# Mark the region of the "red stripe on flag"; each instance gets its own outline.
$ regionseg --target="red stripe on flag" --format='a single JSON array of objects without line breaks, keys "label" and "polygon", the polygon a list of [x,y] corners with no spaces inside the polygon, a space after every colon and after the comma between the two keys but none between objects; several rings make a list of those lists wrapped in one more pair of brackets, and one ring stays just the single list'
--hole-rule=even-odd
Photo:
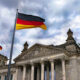
[{"label": "red stripe on flag", "polygon": [[45,24],[43,22],[35,21],[28,21],[22,20],[18,18],[17,19],[17,24],[30,25],[40,25]]},{"label": "red stripe on flag", "polygon": [[2,46],[0,46],[0,50],[2,50]]}]

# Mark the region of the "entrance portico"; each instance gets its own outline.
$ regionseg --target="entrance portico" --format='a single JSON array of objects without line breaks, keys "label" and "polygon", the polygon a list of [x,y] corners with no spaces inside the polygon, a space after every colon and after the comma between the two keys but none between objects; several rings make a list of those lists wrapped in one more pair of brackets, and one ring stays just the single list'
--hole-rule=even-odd
[{"label": "entrance portico", "polygon": [[[49,56],[46,58],[47,57],[43,58],[40,58],[40,61],[38,57],[38,59],[29,60],[31,61],[29,63],[28,60],[26,64],[25,62],[26,62],[25,60],[22,65],[21,64],[22,62],[17,63],[18,67],[19,66],[23,66],[23,80],[27,80],[26,78],[26,74],[29,75],[27,74],[32,73],[28,76],[31,77],[31,78],[32,79],[28,78],[30,80],[55,80],[55,76],[56,78],[55,73],[56,72],[57,73],[55,69],[57,67],[55,66],[57,61],[60,61],[61,62],[62,72],[61,70],[62,75],[61,79],[64,80],[66,80],[66,76],[65,67],[65,62],[66,56],[64,55],[59,55],[61,54],[53,56]],[[26,73],[28,69],[28,67],[26,66],[30,65],[29,69],[30,67],[30,72]],[[50,75],[51,73],[51,77]],[[46,79],[45,77],[46,75]]]}]

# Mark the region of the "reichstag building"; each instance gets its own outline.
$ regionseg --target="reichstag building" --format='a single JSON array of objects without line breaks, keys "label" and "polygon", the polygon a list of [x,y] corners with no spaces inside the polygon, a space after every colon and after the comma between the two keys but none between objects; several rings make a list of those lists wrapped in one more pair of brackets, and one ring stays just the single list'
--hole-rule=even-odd
[{"label": "reichstag building", "polygon": [[[11,80],[80,80],[80,48],[76,43],[75,39],[73,37],[73,32],[69,29],[67,33],[67,38],[65,43],[57,46],[51,45],[36,44],[29,48],[28,47],[28,42],[24,43],[24,48],[21,52],[21,54],[17,56],[14,60],[15,63],[11,65]],[[6,77],[8,69],[7,61],[8,59],[7,57],[0,54],[0,80],[6,80]]]}]

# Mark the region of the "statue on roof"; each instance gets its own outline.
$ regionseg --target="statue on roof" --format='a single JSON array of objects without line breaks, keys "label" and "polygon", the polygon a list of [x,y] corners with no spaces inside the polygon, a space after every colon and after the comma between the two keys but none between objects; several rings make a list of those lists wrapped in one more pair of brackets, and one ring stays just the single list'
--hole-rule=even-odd
[{"label": "statue on roof", "polygon": [[26,42],[24,43],[24,47],[22,51],[22,52],[28,49],[28,43]]},{"label": "statue on roof", "polygon": [[74,38],[73,37],[73,33],[70,28],[67,33],[68,36],[66,41],[69,43],[71,43],[75,42]]}]

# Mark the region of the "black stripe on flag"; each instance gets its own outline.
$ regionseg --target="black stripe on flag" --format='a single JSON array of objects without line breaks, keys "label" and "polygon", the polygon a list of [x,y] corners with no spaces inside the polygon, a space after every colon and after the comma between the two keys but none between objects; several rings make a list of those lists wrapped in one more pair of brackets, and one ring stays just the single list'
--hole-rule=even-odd
[{"label": "black stripe on flag", "polygon": [[24,20],[33,21],[37,21],[44,22],[46,20],[42,18],[37,16],[29,15],[21,13],[18,13],[18,18]]}]

